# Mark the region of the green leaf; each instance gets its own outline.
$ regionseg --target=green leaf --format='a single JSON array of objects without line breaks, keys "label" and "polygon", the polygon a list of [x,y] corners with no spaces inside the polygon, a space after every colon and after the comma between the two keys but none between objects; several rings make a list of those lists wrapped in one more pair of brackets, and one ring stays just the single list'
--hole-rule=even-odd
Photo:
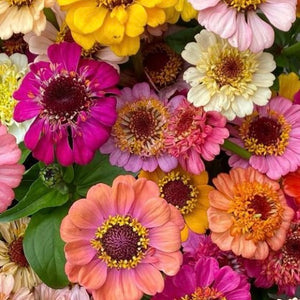
[{"label": "green leaf", "polygon": [[200,32],[203,27],[199,26],[197,26],[193,28],[184,29],[177,32],[166,37],[165,40],[168,45],[176,52],[179,54],[182,52],[187,43],[195,41],[194,36]]},{"label": "green leaf", "polygon": [[55,14],[50,8],[44,8],[44,10],[43,10],[47,20],[54,26],[55,26],[58,31],[60,29],[58,24],[57,21]]},{"label": "green leaf", "polygon": [[68,166],[70,167],[64,167],[63,170],[63,178],[64,182],[69,183],[71,183],[74,178],[74,171],[73,166]]},{"label": "green leaf", "polygon": [[31,185],[39,176],[40,169],[39,164],[34,164],[33,166],[24,173],[21,183],[16,189],[14,189],[15,194],[15,198],[19,201],[24,197],[29,190],[29,189]]},{"label": "green leaf", "polygon": [[109,162],[107,155],[102,155],[98,152],[97,152],[92,162],[87,165],[83,166],[75,165],[74,170],[75,175],[73,183],[76,187],[76,192],[82,196],[86,196],[88,189],[92,186],[98,183],[105,183],[110,185],[115,178],[119,175],[126,174],[130,174],[134,175],[133,173],[127,172],[123,169],[115,166],[112,166]]},{"label": "green leaf", "polygon": [[52,210],[44,210],[39,212],[33,216],[26,230],[23,242],[24,252],[28,262],[33,269],[44,283],[51,287],[56,289],[65,287],[69,283],[67,276],[65,275],[64,268],[66,261],[64,254],[64,243],[60,237],[60,225],[63,218],[67,213],[70,205],[64,205],[63,207],[59,207]]},{"label": "green leaf", "polygon": [[34,214],[35,213],[43,208],[60,206],[69,200],[69,195],[60,193],[57,189],[51,188],[46,187],[43,183],[41,179],[37,179],[30,187],[28,192],[22,200],[13,207],[4,212],[0,216],[0,222],[5,222],[10,221]]},{"label": "green leaf", "polygon": [[19,145],[18,143],[18,146],[22,152],[21,157],[19,161],[19,163],[23,164],[28,156],[31,152],[28,148],[27,149],[22,141]]}]

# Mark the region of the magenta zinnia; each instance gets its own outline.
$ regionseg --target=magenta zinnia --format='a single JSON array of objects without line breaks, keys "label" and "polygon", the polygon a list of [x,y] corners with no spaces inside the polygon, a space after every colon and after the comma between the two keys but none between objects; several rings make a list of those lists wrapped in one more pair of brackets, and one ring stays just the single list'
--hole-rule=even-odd
[{"label": "magenta zinnia", "polygon": [[226,118],[216,111],[205,112],[203,107],[196,107],[191,104],[185,99],[178,101],[178,97],[174,97],[170,102],[170,106],[175,108],[173,114],[170,119],[168,126],[165,132],[165,142],[168,152],[173,156],[177,158],[184,170],[196,174],[200,174],[205,168],[202,158],[208,161],[213,160],[216,155],[220,153],[220,145],[224,143],[224,139],[228,137],[229,133],[225,127],[226,123]]},{"label": "magenta zinnia", "polygon": [[195,266],[184,264],[175,276],[166,278],[165,287],[162,293],[156,295],[151,299],[156,300],[168,300],[172,299],[189,300],[207,300],[211,299],[226,300],[251,300],[250,289],[250,285],[245,278],[234,271],[229,266],[225,266],[220,268],[217,260],[211,257],[201,257],[198,261]]},{"label": "magenta zinnia", "polygon": [[178,210],[160,197],[159,187],[153,182],[144,178],[136,180],[132,175],[116,177],[111,187],[101,183],[90,188],[85,199],[80,199],[72,205],[67,216],[63,219],[60,230],[62,239],[66,242],[65,251],[67,262],[65,268],[66,274],[71,282],[77,282],[91,292],[94,300],[110,299],[108,300],[125,299],[136,300],[141,299],[143,293],[152,295],[163,290],[164,284],[164,278],[160,271],[172,276],[177,273],[182,262],[182,255],[180,251],[180,231],[184,225],[183,220]]},{"label": "magenta zinnia", "polygon": [[33,156],[46,164],[53,163],[55,154],[59,163],[63,165],[69,165],[73,163],[86,164],[92,159],[95,151],[108,139],[111,127],[116,120],[115,99],[112,95],[119,92],[115,87],[119,80],[119,76],[116,70],[106,63],[84,59],[80,59],[81,49],[78,45],[64,42],[60,44],[54,44],[47,49],[50,62],[40,62],[30,65],[30,71],[24,78],[19,89],[14,94],[14,98],[19,100],[14,113],[14,119],[19,122],[35,118],[26,135],[24,140],[26,147],[32,150]]},{"label": "magenta zinnia", "polygon": [[300,140],[299,132],[300,122],[300,105],[294,104],[289,100],[282,97],[274,97],[267,105],[262,107],[256,106],[253,113],[243,119],[237,118],[233,122],[238,128],[230,131],[233,136],[231,140],[235,143],[246,149],[252,154],[248,162],[237,155],[233,154],[229,160],[230,167],[246,167],[249,165],[261,172],[266,174],[269,178],[276,180],[290,172],[296,171],[300,163],[300,150],[299,146]]}]

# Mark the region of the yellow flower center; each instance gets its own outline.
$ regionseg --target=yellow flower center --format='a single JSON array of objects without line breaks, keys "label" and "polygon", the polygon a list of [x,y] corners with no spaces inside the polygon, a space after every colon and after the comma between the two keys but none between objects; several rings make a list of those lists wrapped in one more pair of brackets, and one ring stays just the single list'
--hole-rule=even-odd
[{"label": "yellow flower center", "polygon": [[135,219],[128,216],[123,216],[118,215],[114,216],[111,216],[96,230],[95,237],[91,242],[92,247],[98,251],[98,258],[104,261],[109,268],[126,269],[135,268],[144,257],[144,253],[148,247],[149,241],[148,234],[148,230]]},{"label": "yellow flower center", "polygon": [[118,113],[118,118],[112,130],[112,136],[114,136],[116,145],[123,151],[127,151],[133,154],[147,157],[160,154],[164,148],[163,133],[167,125],[167,121],[169,114],[163,104],[159,100],[152,98],[147,99],[142,99],[125,105]]},{"label": "yellow flower center", "polygon": [[196,288],[195,292],[190,295],[186,295],[180,298],[180,300],[226,300],[226,297],[223,296],[223,294],[214,288],[212,287],[199,287],[197,288]]},{"label": "yellow flower center", "polygon": [[163,43],[155,43],[151,45],[148,45],[142,53],[143,55],[143,60],[144,68],[145,72],[152,82],[159,88],[161,88],[173,84],[176,80],[183,67],[183,61],[180,55],[173,51],[170,47]]},{"label": "yellow flower center", "polygon": [[134,0],[97,0],[98,6],[103,6],[107,8],[108,9],[112,10],[116,7],[120,6],[124,7],[128,6],[134,2]]},{"label": "yellow flower center", "polygon": [[33,0],[8,0],[9,4],[12,6],[22,7],[23,6],[30,6]]},{"label": "yellow flower center", "polygon": [[[202,80],[208,87],[214,91],[224,88],[228,88],[236,93],[240,95],[246,93],[248,83],[252,81],[252,76],[258,67],[258,63],[256,60],[255,55],[248,51],[241,52],[236,48],[234,48],[229,45],[223,49],[219,55],[215,55],[221,50],[213,46],[209,48],[208,53],[208,57],[203,59],[206,59],[205,65],[209,64],[208,65],[207,77]],[[220,44],[216,47],[219,48]]]},{"label": "yellow flower center", "polygon": [[238,235],[245,234],[247,240],[253,240],[254,242],[263,241],[273,236],[275,231],[279,229],[282,222],[283,208],[280,202],[278,192],[273,189],[270,185],[257,182],[244,182],[235,186],[234,197],[230,204],[230,209],[227,211],[233,216],[233,225],[231,229],[231,235],[235,236]]},{"label": "yellow flower center", "polygon": [[224,2],[230,6],[236,8],[238,11],[243,10],[241,11],[248,10],[254,10],[258,9],[259,5],[265,2],[267,0],[223,0]]},{"label": "yellow flower center", "polygon": [[246,116],[240,128],[240,135],[244,143],[245,148],[250,152],[256,155],[281,155],[284,153],[287,146],[289,142],[289,134],[291,130],[291,125],[285,121],[284,116],[280,115],[274,111],[269,111],[269,117],[259,117],[257,112],[254,112],[251,116]]},{"label": "yellow flower center", "polygon": [[197,203],[197,199],[199,192],[197,188],[191,183],[191,178],[186,175],[180,174],[180,172],[171,171],[159,181],[160,195],[163,198],[169,203],[175,206],[184,215],[192,212],[195,207]]},{"label": "yellow flower center", "polygon": [[7,125],[11,125],[13,121],[12,119],[13,115],[14,108],[17,102],[12,97],[13,92],[17,89],[19,84],[19,80],[23,76],[17,70],[16,66],[11,64],[9,61],[4,63],[0,63],[0,119],[1,123]]}]

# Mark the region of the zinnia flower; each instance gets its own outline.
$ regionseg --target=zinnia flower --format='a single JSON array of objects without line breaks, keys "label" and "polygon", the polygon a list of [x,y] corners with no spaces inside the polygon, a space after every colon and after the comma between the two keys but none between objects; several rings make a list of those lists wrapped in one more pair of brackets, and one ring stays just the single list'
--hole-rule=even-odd
[{"label": "zinnia flower", "polygon": [[[47,54],[47,50],[49,46],[55,43],[60,43],[64,41],[69,42],[74,42],[70,30],[65,22],[65,12],[61,11],[57,3],[52,9],[56,18],[57,23],[59,27],[59,31],[51,22],[47,21],[45,29],[40,35],[36,35],[33,31],[24,35],[24,39],[28,44],[30,52],[34,54],[39,55],[35,58],[35,62],[40,61],[49,61]],[[116,55],[107,47],[102,46],[97,42],[89,49],[82,51],[82,56],[87,57],[91,57],[97,60],[101,60],[106,62],[112,65],[119,71],[118,63],[120,64],[128,61],[128,57],[120,57]]]},{"label": "zinnia flower", "polygon": [[197,12],[193,7],[188,1],[189,0],[177,0],[177,2],[174,6],[167,8],[166,9],[167,20],[166,20],[168,23],[175,24],[179,19],[181,17],[183,21],[188,22],[192,19],[196,18],[197,14]]},{"label": "zinnia flower", "polygon": [[19,100],[15,108],[14,117],[19,122],[36,117],[25,136],[24,140],[26,147],[32,150],[33,156],[47,164],[54,162],[54,152],[59,163],[66,166],[75,162],[79,164],[86,164],[91,161],[96,150],[108,139],[110,130],[116,119],[115,105],[117,101],[111,95],[119,92],[115,87],[119,79],[117,71],[106,63],[83,59],[80,59],[81,49],[78,45],[64,42],[60,44],[54,44],[47,49],[50,62],[38,62],[30,65],[30,71],[24,78],[19,89],[14,94],[14,98]]},{"label": "zinnia flower", "polygon": [[294,97],[297,92],[300,91],[300,81],[299,77],[296,73],[292,72],[288,74],[280,74],[278,77],[279,84],[279,88],[278,95],[280,96],[291,100],[294,101]]},{"label": "zinnia flower", "polygon": [[175,275],[178,271],[183,258],[180,250],[180,231],[184,225],[181,215],[175,208],[160,197],[159,188],[154,182],[141,178],[137,180],[132,176],[117,176],[111,187],[101,183],[90,188],[85,199],[80,199],[72,205],[67,216],[63,220],[61,226],[61,237],[66,242],[65,249],[65,254],[67,261],[65,268],[66,274],[71,282],[77,282],[90,291],[94,300],[108,299],[113,300],[122,298],[131,300],[140,299],[144,293],[152,295],[163,290],[164,280],[161,271],[168,275]]},{"label": "zinnia flower", "polygon": [[13,98],[13,94],[15,90],[19,87],[21,80],[24,76],[27,70],[27,66],[28,62],[27,56],[23,54],[15,53],[9,56],[4,53],[0,53],[0,91],[1,95],[0,102],[0,122],[8,127],[8,131],[12,134],[17,138],[17,144],[23,141],[25,133],[31,123],[31,120],[23,123],[18,123],[13,120],[13,114],[17,101]]},{"label": "zinnia flower", "polygon": [[109,46],[119,56],[133,55],[139,50],[140,44],[140,36],[144,31],[146,25],[153,27],[165,23],[166,17],[165,8],[171,7],[176,4],[177,0],[149,0],[145,2],[144,0],[124,0],[120,1],[112,0],[93,0],[85,1],[83,5],[81,0],[76,0],[72,1],[66,0],[58,0],[60,6],[67,11],[66,22],[71,30],[74,40],[85,49],[91,48],[96,40],[101,44]]},{"label": "zinnia flower", "polygon": [[298,168],[297,171],[289,173],[284,177],[282,182],[283,186],[283,189],[286,194],[294,198],[299,205],[300,205],[300,168]]},{"label": "zinnia flower", "polygon": [[31,294],[29,289],[24,287],[19,290],[14,294],[11,293],[14,285],[14,277],[10,274],[8,274],[0,273],[0,299],[3,300],[34,300],[34,298],[32,292]]},{"label": "zinnia flower", "polygon": [[243,117],[252,113],[254,103],[258,105],[265,105],[271,96],[271,92],[269,88],[273,83],[275,77],[271,72],[275,69],[276,65],[271,54],[262,52],[255,54],[248,50],[244,51],[240,51],[236,48],[232,47],[226,40],[220,38],[213,33],[203,29],[195,38],[196,42],[188,43],[182,53],[182,56],[186,61],[195,66],[187,69],[184,74],[184,78],[191,86],[186,99],[198,107],[203,105],[205,111],[220,111],[227,119],[232,120],[236,116]]},{"label": "zinnia flower", "polygon": [[269,103],[263,107],[256,106],[253,114],[242,119],[236,118],[233,123],[237,125],[237,128],[232,129],[231,133],[234,137],[230,140],[246,149],[252,154],[249,160],[245,160],[237,155],[233,154],[229,160],[229,165],[233,167],[246,167],[249,165],[271,178],[276,180],[290,172],[295,171],[300,165],[300,150],[299,146],[300,138],[299,134],[300,118],[300,105],[293,104],[291,101],[282,97],[276,97],[271,99]]},{"label": "zinnia flower", "polygon": [[18,220],[10,222],[0,223],[0,231],[2,238],[0,241],[0,260],[1,272],[13,275],[14,279],[14,285],[12,291],[15,292],[19,291],[21,288],[25,287],[29,289],[39,284],[40,280],[28,263],[23,251],[23,237],[28,224],[30,220],[29,218],[23,218]]},{"label": "zinnia flower", "polygon": [[6,127],[0,124],[0,212],[4,211],[10,206],[15,195],[13,189],[13,188],[17,187],[20,183],[25,169],[23,165],[19,164],[18,162],[21,156],[21,152],[16,143],[16,140],[14,136],[8,133]]},{"label": "zinnia flower", "polygon": [[255,285],[258,287],[268,288],[274,285],[274,284],[278,286],[278,293],[281,294],[283,293],[289,296],[295,296],[296,289],[300,284],[300,260],[299,262],[300,254],[300,220],[294,220],[290,225],[285,242],[280,250],[276,252],[272,250],[266,260],[258,261],[247,260],[245,265],[250,276],[255,278]]},{"label": "zinnia flower", "polygon": [[122,90],[120,96],[117,100],[117,106],[118,118],[112,129],[111,137],[99,150],[105,154],[110,154],[109,160],[112,165],[116,165],[123,168],[128,171],[136,172],[142,169],[146,171],[152,172],[159,166],[163,171],[167,172],[173,169],[177,166],[177,159],[166,152],[164,141],[164,134],[170,114],[164,101],[159,98],[147,83],[138,83],[131,89],[127,87]]},{"label": "zinnia flower", "polygon": [[156,295],[151,299],[156,300],[161,300],[180,299],[184,300],[195,299],[220,299],[233,300],[237,299],[244,300],[251,300],[250,290],[250,285],[245,278],[232,270],[229,266],[219,267],[217,260],[211,257],[201,257],[198,261],[195,266],[184,264],[175,276],[166,278],[165,287],[162,293]]},{"label": "zinnia flower", "polygon": [[207,184],[208,182],[208,174],[204,171],[198,175],[194,175],[184,171],[182,168],[179,167],[167,173],[163,172],[158,168],[153,172],[147,172],[141,171],[138,178],[146,178],[155,182],[158,184],[160,191],[160,197],[164,198],[169,203],[176,207],[182,215],[185,221],[185,226],[181,233],[181,237],[184,242],[187,238],[190,230],[197,233],[204,233],[208,227],[207,215],[206,213],[209,206],[208,194],[213,188]]},{"label": "zinnia flower", "polygon": [[170,100],[170,106],[173,110],[166,129],[165,132],[165,146],[167,150],[172,156],[176,157],[183,169],[191,173],[200,174],[205,168],[202,158],[208,161],[213,160],[215,156],[220,153],[220,146],[229,135],[227,128],[224,128],[226,124],[226,118],[216,111],[205,112],[202,107],[195,107],[183,98],[174,97],[174,98]]},{"label": "zinnia flower", "polygon": [[43,11],[44,7],[51,7],[56,2],[52,0],[8,0],[0,0],[1,7],[0,18],[0,38],[5,40],[11,37],[15,33],[27,33],[31,31],[35,32],[38,36],[44,29],[46,24],[46,18]]},{"label": "zinnia flower", "polygon": [[245,1],[235,0],[213,0],[207,1],[189,0],[195,9],[199,11],[198,20],[201,25],[206,27],[206,29],[215,33],[228,40],[231,45],[238,48],[243,51],[249,48],[252,52],[258,52],[273,45],[274,39],[274,32],[273,28],[259,17],[258,12],[262,12],[268,19],[271,24],[280,30],[284,31],[288,31],[296,18],[296,0],[249,0]]},{"label": "zinnia flower", "polygon": [[269,178],[250,167],[246,169],[237,168],[230,171],[229,174],[222,173],[212,180],[217,189],[209,193],[210,207],[207,212],[212,241],[217,244],[220,249],[225,251],[230,250],[237,255],[241,255],[246,258],[257,259],[265,259],[269,253],[269,248],[275,251],[279,250],[284,244],[287,231],[294,214],[293,210],[287,206],[285,198],[278,182],[269,179]]}]

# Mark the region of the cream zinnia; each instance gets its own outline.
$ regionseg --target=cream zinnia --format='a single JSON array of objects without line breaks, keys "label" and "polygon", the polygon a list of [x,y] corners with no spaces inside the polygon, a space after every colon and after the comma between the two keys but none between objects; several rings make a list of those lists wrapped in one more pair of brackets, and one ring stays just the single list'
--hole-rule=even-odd
[{"label": "cream zinnia", "polygon": [[269,88],[272,85],[275,78],[271,72],[277,67],[271,54],[262,52],[255,54],[248,50],[244,51],[240,51],[236,48],[232,47],[226,40],[220,38],[213,33],[203,29],[195,38],[196,42],[188,43],[182,53],[182,57],[193,66],[187,69],[184,74],[184,78],[191,86],[187,97],[188,101],[193,103],[196,106],[204,106],[204,110],[209,111],[215,110],[221,112],[228,120],[232,120],[236,116],[243,117],[252,113],[254,104],[260,105],[265,105],[271,96],[271,92]]}]

